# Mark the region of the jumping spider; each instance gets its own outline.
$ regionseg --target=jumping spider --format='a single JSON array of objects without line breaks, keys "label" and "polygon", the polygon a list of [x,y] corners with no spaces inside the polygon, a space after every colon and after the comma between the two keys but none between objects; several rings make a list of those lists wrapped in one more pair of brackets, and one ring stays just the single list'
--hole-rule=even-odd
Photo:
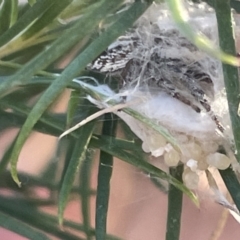
[{"label": "jumping spider", "polygon": [[185,38],[181,36],[179,32],[175,30],[164,30],[160,31],[159,27],[154,26],[154,32],[147,35],[141,29],[134,33],[130,33],[125,36],[121,37],[115,42],[94,61],[87,67],[92,70],[119,76],[124,85],[147,85],[153,91],[163,91],[187,105],[197,112],[206,111],[214,121],[218,130],[222,132],[225,130],[211,108],[210,99],[214,97],[213,82],[210,76],[203,69],[202,62],[190,57],[200,51]]}]

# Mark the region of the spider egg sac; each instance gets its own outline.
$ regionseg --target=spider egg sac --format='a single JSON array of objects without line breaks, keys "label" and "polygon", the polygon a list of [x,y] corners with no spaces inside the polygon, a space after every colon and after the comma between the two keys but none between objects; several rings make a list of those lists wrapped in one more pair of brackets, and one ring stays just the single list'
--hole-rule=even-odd
[{"label": "spider egg sac", "polygon": [[199,181],[199,177],[197,173],[192,171],[190,170],[192,169],[186,168],[183,173],[182,178],[183,176],[183,181],[188,188],[191,189],[196,189],[198,186]]},{"label": "spider egg sac", "polygon": [[183,145],[182,150],[184,158],[183,161],[184,162],[189,161],[187,160],[192,159],[199,160],[203,154],[203,152],[201,146],[197,143],[193,141],[192,142],[188,142],[188,143]]},{"label": "spider egg sac", "polygon": [[209,165],[212,166],[216,167],[218,169],[222,170],[226,169],[230,166],[231,162],[230,158],[229,158],[225,155],[217,152],[212,154],[211,154],[207,156],[206,160]]},{"label": "spider egg sac", "polygon": [[172,167],[177,166],[180,160],[180,156],[178,152],[174,149],[169,150],[171,151],[165,153],[164,156],[164,161],[167,166]]}]

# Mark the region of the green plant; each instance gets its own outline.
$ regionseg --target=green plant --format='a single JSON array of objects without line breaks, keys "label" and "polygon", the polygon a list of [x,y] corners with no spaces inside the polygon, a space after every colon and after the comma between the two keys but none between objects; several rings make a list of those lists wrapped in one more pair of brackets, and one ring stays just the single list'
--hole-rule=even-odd
[{"label": "green plant", "polygon": [[[131,2],[126,10],[122,10],[127,6],[124,0],[102,0],[98,1],[86,0],[39,0],[21,4],[16,0],[1,0],[2,6],[0,12],[0,125],[1,132],[12,127],[20,129],[19,133],[9,145],[0,162],[0,188],[5,189],[13,193],[14,197],[8,197],[4,194],[0,194],[0,226],[20,234],[30,239],[47,239],[53,236],[63,239],[92,239],[119,239],[106,233],[106,227],[110,185],[114,156],[138,168],[154,177],[165,180],[171,184],[168,193],[169,207],[166,239],[179,239],[182,198],[182,191],[186,194],[197,204],[196,195],[182,184],[182,165],[171,169],[169,174],[154,166],[145,160],[146,156],[141,147],[141,142],[129,129],[125,130],[125,139],[116,138],[117,125],[121,124],[125,128],[129,128],[124,123],[111,113],[107,113],[98,119],[102,125],[96,119],[75,131],[59,142],[56,154],[43,173],[38,177],[17,172],[17,163],[22,147],[29,136],[34,131],[58,137],[69,127],[98,111],[94,105],[85,99],[86,94],[97,94],[71,81],[78,76],[84,76],[83,81],[87,82],[89,77],[93,77],[100,82],[107,81],[112,88],[118,88],[118,83],[101,74],[85,70],[86,65],[92,61],[100,54],[118,37],[131,27],[153,2],[149,0]],[[239,135],[240,121],[237,113],[239,101],[239,81],[236,67],[223,64],[224,75],[237,152],[237,158],[239,162]],[[234,55],[235,51],[234,43],[231,33],[230,7],[228,1],[223,0],[207,1],[215,7],[219,25],[220,47],[229,54]],[[77,196],[82,198],[81,205],[82,223],[64,220],[63,215],[69,198]],[[230,169],[219,171],[236,205],[240,210],[239,183],[234,172]],[[90,149],[96,149],[100,150],[98,174],[98,185],[96,190],[91,189],[90,182],[93,155]],[[71,92],[66,112],[62,114],[54,113],[51,107],[66,88]],[[91,195],[96,195],[96,228],[91,228],[89,217],[89,200]],[[58,69],[60,59],[68,58],[68,50],[75,48],[74,57],[64,69]],[[42,206],[54,206],[58,204],[58,216],[45,213]],[[49,198],[34,197],[37,188],[43,188],[49,191]],[[163,134],[164,130],[138,115],[134,115]],[[17,187],[13,180],[20,186],[21,180],[28,178],[28,184]],[[239,5],[238,1],[230,1],[237,11]],[[68,227],[69,231],[61,231],[61,225]],[[135,114],[128,109],[124,109],[130,116]],[[100,29],[100,23],[104,23],[105,29]],[[158,188],[164,188],[157,180]],[[171,136],[165,135],[173,142]],[[59,168],[62,173],[59,177]],[[6,167],[10,164],[10,170]]]}]

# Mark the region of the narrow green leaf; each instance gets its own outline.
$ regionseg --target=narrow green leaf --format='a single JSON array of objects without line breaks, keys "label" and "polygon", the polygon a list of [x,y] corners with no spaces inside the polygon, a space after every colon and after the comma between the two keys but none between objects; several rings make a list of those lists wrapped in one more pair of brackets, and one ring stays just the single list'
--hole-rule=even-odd
[{"label": "narrow green leaf", "polygon": [[[230,4],[231,8],[232,8],[238,13],[240,13],[240,2],[237,0],[230,0]],[[204,2],[205,2],[210,6],[213,8],[215,8],[214,3],[215,0],[204,0]],[[199,0],[191,0],[194,2],[199,3]]]},{"label": "narrow green leaf", "polygon": [[[239,95],[240,91],[239,81],[238,68],[226,64],[222,64],[224,79],[225,86],[227,95],[228,105],[232,127],[235,142],[237,159],[240,164],[240,118],[238,114],[238,111],[240,99]],[[215,7],[218,26],[219,40],[220,47],[225,51],[231,54],[236,54],[235,42],[234,40],[232,18],[231,13],[231,9],[228,1],[224,0],[215,0]]]},{"label": "narrow green leaf", "polygon": [[16,22],[18,13],[18,0],[7,0],[3,2],[3,5],[0,12],[0,35],[1,35],[7,30]]},{"label": "narrow green leaf", "polygon": [[240,196],[239,192],[240,188],[240,184],[235,174],[231,168],[229,168],[225,170],[219,170],[219,172],[230,194],[233,200],[239,211],[240,211]]},{"label": "narrow green leaf", "polygon": [[91,180],[91,171],[93,159],[93,154],[89,150],[86,154],[86,158],[82,164],[81,167],[79,177],[79,183],[81,199],[81,214],[83,219],[83,223],[84,231],[88,240],[90,240],[92,235],[91,228],[90,218],[91,214],[90,209],[90,200],[91,184],[90,186]]},{"label": "narrow green leaf", "polygon": [[59,224],[62,225],[63,221],[63,216],[65,208],[67,204],[68,199],[73,183],[76,174],[80,166],[80,165],[85,158],[86,156],[86,151],[88,147],[89,142],[91,138],[92,132],[95,125],[94,121],[85,126],[85,127],[80,129],[78,133],[79,137],[76,142],[73,152],[72,156],[69,163],[61,185],[59,196],[58,210]]},{"label": "narrow green leaf", "polygon": [[18,0],[10,0],[12,1],[11,14],[10,23],[10,27],[12,27],[15,23],[17,21],[18,15]]},{"label": "narrow green leaf", "polygon": [[[47,10],[56,0],[40,0],[42,1],[37,1],[37,3],[31,8],[22,16],[21,17],[14,26],[13,26],[1,36],[0,37],[0,48],[5,44],[9,43],[13,38],[21,33],[22,33],[27,29],[29,25],[31,25],[34,21],[36,19],[43,14],[43,12]],[[6,2],[9,2],[13,0],[11,0],[6,0]]]},{"label": "narrow green leaf", "polygon": [[187,195],[198,207],[199,203],[197,198],[195,194],[191,191],[183,184],[179,181],[160,169],[152,165],[146,161],[135,156],[135,154],[132,154],[119,148],[112,144],[110,145],[109,146],[107,142],[104,142],[101,138],[101,141],[96,138],[92,138],[90,144],[95,147],[100,149],[130,164],[135,166],[140,169],[155,176],[167,181],[172,184],[177,188]]},{"label": "narrow green leaf", "polygon": [[33,228],[27,224],[23,222],[18,220],[11,216],[3,213],[0,210],[0,226],[5,228],[9,230],[19,234],[29,239],[40,240],[46,240],[50,239],[47,235]]},{"label": "narrow green leaf", "polygon": [[[10,61],[4,61],[0,60],[0,66],[3,66],[15,69],[20,69],[24,66],[21,64],[20,64]],[[44,71],[38,71],[37,74],[40,75],[54,79],[56,78],[57,74],[52,73]]]},{"label": "narrow green leaf", "polygon": [[[178,240],[180,235],[181,218],[182,206],[182,193],[179,189],[172,185],[169,186],[168,201],[168,210],[167,223],[166,240]],[[182,182],[183,166],[184,165],[180,165],[175,168],[170,168],[170,175],[175,178],[181,182]]]},{"label": "narrow green leaf", "polygon": [[[63,139],[63,140],[58,142],[58,146],[59,152],[57,153],[59,157],[61,155],[60,152],[62,152],[63,147],[65,148],[64,159],[64,165],[62,170],[61,177],[59,183],[59,187],[58,191],[59,191],[62,185],[64,180],[64,176],[65,176],[69,166],[69,164],[71,161],[74,150],[76,147],[76,142],[77,138],[78,137],[74,138],[72,136],[68,138],[70,139]],[[67,144],[68,146],[65,145]],[[62,162],[61,164],[63,164]]]},{"label": "narrow green leaf", "polygon": [[61,0],[60,2],[58,1],[54,2],[42,15],[41,17],[37,19],[31,27],[24,33],[23,34],[21,38],[23,39],[23,40],[31,37],[35,34],[36,34],[41,30],[50,24],[66,7],[71,4],[73,0]]},{"label": "narrow green leaf", "polygon": [[[112,174],[113,166],[113,156],[101,150],[100,154],[100,158],[98,170],[98,182],[97,187],[96,210],[95,222],[96,230],[96,240],[106,239],[107,223],[107,218],[108,206],[110,190],[110,182]],[[105,120],[103,126],[102,134],[108,136],[113,137],[116,135],[117,125],[116,117],[115,117],[110,113],[105,115]],[[110,122],[109,120],[112,116],[112,120]]]},{"label": "narrow green leaf", "polygon": [[80,98],[82,97],[79,91],[74,91],[74,89],[71,93],[70,100],[68,102],[67,115],[66,126],[67,130],[72,124],[74,120],[74,118],[76,114],[77,107],[78,107],[80,102]]},{"label": "narrow green leaf", "polygon": [[[133,24],[133,23],[147,8],[149,4],[137,2],[130,8],[111,26],[82,52],[63,72],[60,77],[57,78],[41,97],[29,115],[25,123],[19,132],[19,136],[16,142],[11,159],[11,170],[14,181],[18,184],[20,183],[17,177],[17,162],[19,154],[23,146],[33,127],[46,109],[54,100],[59,94],[67,85],[88,63],[92,61],[113,41],[120,35],[129,27]],[[98,16],[93,19],[96,20],[95,24],[107,13],[117,6],[115,5],[120,1],[109,1],[105,0],[95,13],[94,10],[90,15],[89,14],[87,20],[93,13]],[[81,28],[79,32],[84,35],[89,30],[84,28],[91,28],[93,23],[92,20],[90,26],[86,23]],[[23,81],[22,77],[26,75],[22,72],[22,76],[17,74],[18,81],[14,78],[10,81],[10,85],[14,86],[19,80]],[[2,87],[0,91],[6,88],[10,88],[7,83],[6,85]],[[36,63],[35,69],[38,70],[38,63]],[[41,61],[46,61],[45,57]],[[19,72],[26,68],[25,67],[19,71]],[[26,77],[29,78],[28,74]],[[84,17],[80,18],[83,19]]]},{"label": "narrow green leaf", "polygon": [[0,10],[0,35],[1,35],[9,29],[13,24],[16,19],[17,15],[17,11],[18,1],[16,0],[4,0],[3,4]]}]

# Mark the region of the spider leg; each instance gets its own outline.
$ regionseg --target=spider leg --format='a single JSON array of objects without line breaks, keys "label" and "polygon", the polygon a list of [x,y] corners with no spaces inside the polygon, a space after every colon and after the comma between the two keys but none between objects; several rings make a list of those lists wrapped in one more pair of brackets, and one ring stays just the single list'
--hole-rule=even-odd
[{"label": "spider leg", "polygon": [[175,89],[171,82],[166,80],[160,79],[157,83],[158,83],[158,85],[162,87],[164,86],[164,89],[168,94],[177,99],[183,103],[189,106],[195,111],[198,113],[202,112],[201,111],[201,108],[195,104],[195,102],[199,102],[201,105],[206,111],[215,123],[218,129],[223,133],[225,129],[224,128],[219,120],[212,110],[210,105],[207,99],[204,97],[205,95],[203,90],[197,87],[194,88],[194,91],[189,91],[196,101],[192,101],[189,97],[186,97]]},{"label": "spider leg", "polygon": [[[192,100],[186,97],[178,91],[179,90],[175,88],[171,82],[166,79],[160,79],[157,81],[157,85],[162,88],[165,92],[172,96],[172,97],[177,99],[183,103],[189,106],[195,111],[198,113],[202,112],[201,111],[200,107],[198,107],[195,103],[194,105],[194,101],[190,101]],[[152,78],[151,81],[155,81],[157,80]]]},{"label": "spider leg", "polygon": [[212,119],[215,123],[218,129],[223,133],[225,129],[224,128],[219,120],[212,110],[210,105],[206,99],[202,99],[204,100],[200,101],[201,104]]}]

